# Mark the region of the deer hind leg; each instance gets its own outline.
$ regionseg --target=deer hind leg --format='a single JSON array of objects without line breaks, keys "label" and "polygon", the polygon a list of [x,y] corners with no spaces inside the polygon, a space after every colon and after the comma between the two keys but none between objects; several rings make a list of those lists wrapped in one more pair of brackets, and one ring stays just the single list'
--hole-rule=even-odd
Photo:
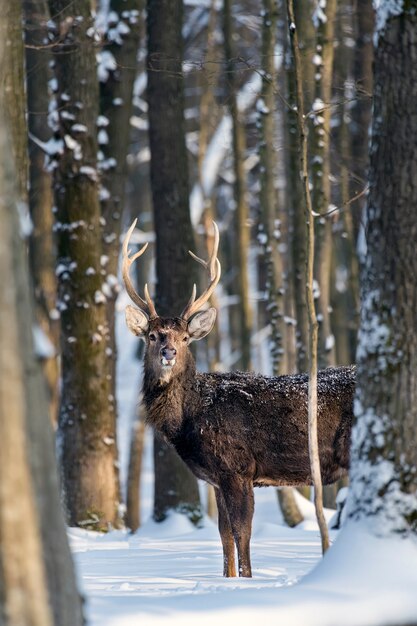
[{"label": "deer hind leg", "polygon": [[253,487],[251,481],[238,477],[234,477],[221,484],[222,492],[229,516],[230,523],[232,530],[238,553],[239,576],[246,577],[251,577],[250,544],[252,525],[252,521],[254,510],[254,502]]},{"label": "deer hind leg", "polygon": [[223,495],[220,489],[216,488],[215,492],[218,511],[218,526],[223,548],[223,561],[224,565],[223,574],[226,577],[236,577],[235,554],[235,544],[228,513]]}]

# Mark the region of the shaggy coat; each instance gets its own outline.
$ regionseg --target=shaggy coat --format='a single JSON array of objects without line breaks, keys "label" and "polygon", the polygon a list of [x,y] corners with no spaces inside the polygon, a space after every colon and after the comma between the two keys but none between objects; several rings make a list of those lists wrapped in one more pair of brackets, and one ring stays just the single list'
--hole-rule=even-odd
[{"label": "shaggy coat", "polygon": [[[214,486],[219,510],[219,527],[224,550],[224,575],[235,576],[234,543],[238,547],[239,575],[251,576],[249,548],[253,510],[253,487],[268,485],[311,485],[311,475],[308,448],[308,377],[304,374],[269,377],[247,373],[197,373],[191,351],[186,347],[191,333],[181,318],[158,318],[149,322],[147,349],[145,354],[143,391],[148,421],[175,449],[194,474]],[[355,367],[326,368],[318,373],[318,439],[323,484],[330,484],[348,472],[350,437],[353,415],[353,399],[355,384]],[[170,367],[162,366],[157,354],[161,354]]]}]

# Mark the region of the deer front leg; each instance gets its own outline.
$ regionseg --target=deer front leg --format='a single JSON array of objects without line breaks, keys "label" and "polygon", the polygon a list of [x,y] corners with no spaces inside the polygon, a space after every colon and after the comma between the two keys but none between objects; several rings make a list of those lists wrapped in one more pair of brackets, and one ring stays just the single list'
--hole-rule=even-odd
[{"label": "deer front leg", "polygon": [[239,576],[244,577],[251,577],[250,544],[252,525],[252,521],[254,510],[254,502],[253,487],[251,481],[238,476],[224,480],[221,486],[223,496],[229,516],[230,523],[237,548],[238,556]]},{"label": "deer front leg", "polygon": [[215,488],[215,493],[218,511],[218,526],[223,548],[223,564],[224,562],[223,575],[226,577],[236,577],[235,556],[235,546],[234,539],[228,513],[222,492],[219,488]]}]

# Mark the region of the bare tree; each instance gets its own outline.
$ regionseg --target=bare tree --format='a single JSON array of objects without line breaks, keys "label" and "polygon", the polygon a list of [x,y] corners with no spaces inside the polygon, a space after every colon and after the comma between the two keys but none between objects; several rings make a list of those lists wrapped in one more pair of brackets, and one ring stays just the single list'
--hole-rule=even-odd
[{"label": "bare tree", "polygon": [[293,0],[287,0],[289,29],[294,59],[298,132],[300,139],[300,170],[303,184],[305,217],[307,230],[306,275],[306,295],[309,324],[309,378],[308,401],[309,449],[311,467],[314,489],[314,499],[317,518],[320,530],[323,553],[327,550],[329,543],[328,531],[323,511],[322,488],[317,431],[317,356],[318,326],[315,308],[313,292],[314,244],[314,219],[310,192],[307,153],[307,140],[304,107],[301,60],[293,4]]},{"label": "bare tree", "polygon": [[318,354],[319,366],[323,367],[335,364],[334,347],[334,337],[331,326],[330,311],[330,287],[333,244],[332,239],[331,220],[327,215],[331,202],[330,167],[331,107],[334,49],[334,30],[336,7],[336,0],[328,0],[323,8],[319,2],[314,15],[314,20],[317,32],[316,39],[316,51],[313,58],[315,69],[315,97],[311,113],[312,121],[310,148],[311,165],[312,203],[315,213],[320,214],[319,218],[315,220],[315,264],[314,273],[318,288],[318,293],[316,298],[319,323],[318,344]]},{"label": "bare tree", "polygon": [[372,533],[382,536],[397,535],[415,537],[417,532],[417,473],[415,461],[417,454],[417,406],[415,397],[417,386],[417,258],[415,252],[417,240],[416,206],[417,202],[417,180],[414,171],[417,155],[417,125],[413,123],[417,93],[417,25],[416,2],[391,6],[387,9],[383,4],[376,14],[377,24],[374,72],[374,106],[370,155],[369,194],[366,213],[366,256],[361,274],[362,309],[358,353],[358,383],[356,407],[356,423],[352,436],[352,454],[349,514],[352,519],[366,522]]},{"label": "bare tree", "polygon": [[306,302],[304,296],[306,288],[305,284],[306,242],[306,233],[302,201],[302,191],[299,170],[299,139],[297,127],[297,113],[294,62],[292,55],[286,54],[286,74],[289,106],[286,110],[287,130],[287,157],[286,161],[287,201],[289,205],[289,237],[292,289],[294,296],[294,310],[296,326],[295,334],[296,344],[295,348],[297,367],[298,371],[303,372],[308,369],[308,322]]},{"label": "bare tree", "polygon": [[29,241],[30,266],[36,305],[35,310],[38,323],[50,342],[50,350],[43,355],[43,365],[48,384],[51,419],[55,425],[57,420],[59,395],[58,388],[59,371],[57,357],[59,341],[59,325],[57,317],[56,302],[55,250],[53,240],[53,203],[52,176],[45,166],[46,156],[45,147],[52,138],[52,131],[48,124],[48,109],[49,105],[48,82],[52,75],[49,66],[51,58],[50,49],[45,46],[49,16],[47,0],[27,0],[23,3],[25,24],[26,83],[27,87],[29,144],[29,206],[33,227]]},{"label": "bare tree", "polygon": [[[285,328],[283,317],[283,293],[284,289],[283,272],[283,263],[279,247],[281,236],[281,223],[278,207],[278,198],[276,186],[277,154],[273,144],[276,134],[275,114],[276,92],[276,74],[275,63],[278,8],[276,0],[264,0],[262,18],[262,50],[261,54],[262,72],[262,89],[257,107],[258,111],[260,138],[259,154],[260,160],[260,221],[258,233],[258,240],[262,247],[263,253],[262,262],[264,266],[265,289],[267,296],[267,318],[271,326],[271,349],[272,370],[274,375],[282,374],[286,371],[283,350]],[[281,487],[277,492],[279,504],[286,523],[292,528],[304,519],[296,501],[293,489],[289,487]]]},{"label": "bare tree", "polygon": [[[374,21],[374,13],[372,0],[358,0],[356,5],[355,20],[355,46],[353,74],[356,99],[352,109],[351,140],[352,157],[351,166],[351,196],[354,197],[365,188],[367,178],[366,173],[369,166],[369,133],[371,118],[371,98],[373,82],[372,66],[374,53],[372,40]],[[366,197],[362,195],[353,205],[353,221],[355,229],[355,234],[357,237]]]},{"label": "bare tree", "polygon": [[[14,83],[15,91],[0,92],[0,219],[4,233],[0,243],[0,268],[4,281],[0,296],[0,342],[2,347],[0,365],[0,622],[12,626],[81,626],[83,620],[60,502],[52,429],[49,419],[45,383],[33,342],[32,331],[34,323],[24,238],[27,233],[28,217],[25,213],[26,206],[25,157],[14,145],[21,146],[26,135],[23,78],[19,69],[24,67],[21,22],[21,4],[3,2],[1,6],[3,17],[0,28],[0,76],[2,84],[6,74],[11,71],[21,78]],[[13,60],[13,68],[7,66]]]},{"label": "bare tree", "polygon": [[55,35],[54,57],[57,82],[57,121],[56,132],[61,140],[55,173],[55,198],[57,209],[58,266],[59,308],[61,315],[62,390],[59,416],[60,454],[62,462],[64,495],[70,524],[99,529],[119,525],[119,496],[114,399],[108,362],[112,355],[109,343],[109,330],[106,317],[106,286],[103,282],[100,210],[97,164],[97,121],[99,110],[99,97],[94,42],[91,33],[93,29],[90,0],[77,0],[69,4],[64,0],[49,0]]},{"label": "bare tree", "polygon": [[130,447],[126,503],[126,525],[133,533],[141,526],[141,489],[140,481],[143,455],[145,431],[146,428],[144,419],[137,418],[135,421],[132,429]]},{"label": "bare tree", "polygon": [[116,399],[115,380],[116,357],[115,322],[115,303],[119,290],[117,278],[118,274],[119,248],[127,173],[127,157],[130,135],[130,121],[132,113],[133,87],[137,69],[137,55],[141,24],[140,13],[144,6],[144,0],[111,0],[109,4],[109,13],[107,17],[107,27],[103,35],[103,46],[99,53],[100,107],[98,142],[102,159],[98,162],[101,169],[100,188],[102,232],[103,239],[102,248],[105,262],[102,268],[108,288],[106,309],[109,332],[108,350],[109,356],[108,362],[112,385],[111,395]]},{"label": "bare tree", "polygon": [[[182,0],[148,0],[148,52],[147,63],[149,118],[149,137],[151,152],[151,180],[156,238],[157,310],[160,315],[173,315],[184,307],[186,295],[191,292],[195,276],[192,259],[188,256],[188,250],[193,248],[193,237],[189,209],[189,190],[187,157],[185,141],[183,78],[182,73],[182,35],[183,9]],[[201,509],[197,481],[173,449],[158,438],[154,440],[155,486],[154,518],[160,522],[173,510],[186,513],[192,521],[197,522],[201,520]]]},{"label": "bare tree", "polygon": [[248,253],[250,233],[248,226],[248,206],[246,196],[246,179],[244,167],[244,155],[245,145],[244,130],[237,104],[237,92],[236,65],[233,41],[232,14],[231,8],[232,4],[230,0],[225,0],[223,11],[224,50],[226,67],[227,95],[227,100],[232,120],[232,134],[234,185],[234,196],[236,220],[235,230],[236,244],[235,250],[237,271],[236,278],[236,287],[239,297],[239,305],[238,312],[240,337],[239,348],[241,352],[240,365],[244,370],[251,369],[251,312],[249,302]]},{"label": "bare tree", "polygon": [[275,103],[276,97],[275,82],[275,63],[276,33],[278,10],[275,0],[263,0],[262,52],[261,58],[262,66],[262,89],[258,103],[258,122],[260,134],[259,156],[260,160],[260,221],[258,239],[262,246],[265,281],[265,289],[267,296],[267,318],[271,325],[271,352],[273,373],[277,375],[284,372],[283,338],[284,334],[283,311],[283,265],[279,247],[281,235],[276,184],[276,160],[277,156],[274,146],[274,140],[276,136],[275,119]]}]

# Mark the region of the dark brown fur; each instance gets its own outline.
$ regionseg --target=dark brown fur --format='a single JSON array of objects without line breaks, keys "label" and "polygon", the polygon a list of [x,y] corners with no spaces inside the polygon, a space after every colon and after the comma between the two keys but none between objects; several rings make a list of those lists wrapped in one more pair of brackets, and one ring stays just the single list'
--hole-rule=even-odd
[{"label": "dark brown fur", "polygon": [[[144,399],[148,420],[174,447],[196,476],[215,486],[219,515],[219,528],[224,551],[224,575],[235,576],[234,545],[238,547],[239,575],[251,576],[249,545],[253,512],[253,487],[265,485],[301,485],[312,484],[308,451],[307,408],[308,378],[305,374],[273,377],[238,372],[225,374],[196,372],[194,360],[187,346],[189,339],[195,339],[181,318],[158,318],[149,321],[149,328],[140,333],[147,343],[144,365]],[[346,473],[349,465],[350,432],[352,423],[355,370],[352,366],[321,370],[318,377],[318,435],[323,483],[332,483]],[[168,368],[162,366],[161,355],[164,351],[170,357],[175,354],[175,366]]]}]

